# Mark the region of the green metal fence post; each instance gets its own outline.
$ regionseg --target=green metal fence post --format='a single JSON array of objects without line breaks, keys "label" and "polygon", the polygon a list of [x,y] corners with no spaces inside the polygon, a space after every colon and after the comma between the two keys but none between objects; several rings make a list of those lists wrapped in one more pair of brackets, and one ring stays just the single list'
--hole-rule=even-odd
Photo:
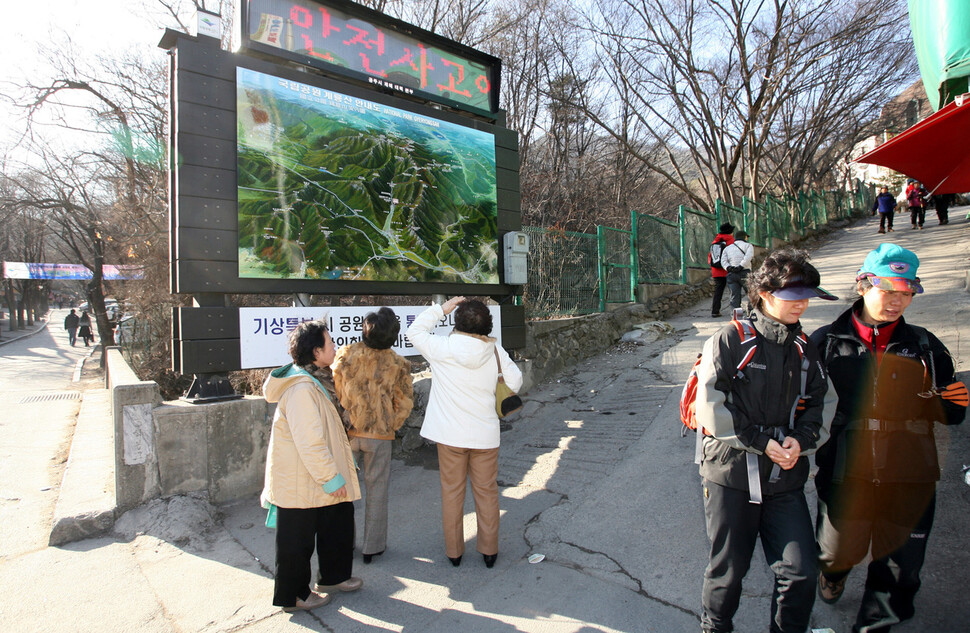
[{"label": "green metal fence post", "polygon": [[685,215],[684,205],[679,205],[678,210],[678,222],[680,229],[681,271],[681,284],[686,284],[688,280],[687,273],[687,265],[686,261],[687,257]]},{"label": "green metal fence post", "polygon": [[636,289],[639,282],[638,230],[637,213],[635,210],[631,210],[630,258],[630,263],[631,267],[630,274],[630,295],[631,301],[636,301]]},{"label": "green metal fence post", "polygon": [[605,265],[605,258],[606,252],[604,231],[602,225],[597,225],[597,273],[600,302],[599,312],[605,312],[606,306],[606,287],[605,289],[606,278],[604,269]]}]

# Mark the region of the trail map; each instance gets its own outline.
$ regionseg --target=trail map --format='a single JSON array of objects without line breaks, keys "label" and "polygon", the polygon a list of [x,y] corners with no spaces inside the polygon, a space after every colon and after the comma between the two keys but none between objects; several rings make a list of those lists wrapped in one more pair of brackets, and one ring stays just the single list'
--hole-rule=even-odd
[{"label": "trail map", "polygon": [[237,70],[239,257],[240,278],[340,279],[429,282],[497,283],[496,182],[494,137],[489,133],[301,83],[241,68]]}]

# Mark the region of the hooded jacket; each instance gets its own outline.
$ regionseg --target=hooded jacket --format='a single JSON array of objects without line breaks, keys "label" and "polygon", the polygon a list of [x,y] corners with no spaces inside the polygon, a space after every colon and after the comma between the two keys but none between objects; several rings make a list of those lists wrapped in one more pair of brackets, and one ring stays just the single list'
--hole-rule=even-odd
[{"label": "hooded jacket", "polygon": [[397,429],[401,427],[412,410],[413,402],[413,385],[410,362],[389,349],[372,349],[362,341],[342,347],[338,352],[333,367],[334,384],[339,399],[348,416],[351,427],[347,433],[352,437],[393,440]]},{"label": "hooded jacket", "polygon": [[506,384],[515,392],[522,386],[522,374],[508,354],[493,338],[454,331],[448,336],[433,335],[432,330],[444,316],[441,306],[434,304],[416,318],[407,331],[408,338],[430,365],[432,370],[432,383],[424,420],[421,431],[421,436],[434,442],[460,448],[489,449],[498,447],[500,431],[495,405],[495,392],[498,376],[497,352]]},{"label": "hooded jacket", "polygon": [[[821,328],[812,334],[811,341],[816,346],[839,396],[839,401],[832,427],[832,441],[818,452],[819,483],[840,482],[847,478],[880,483],[929,483],[939,480],[940,474],[933,423],[960,424],[967,409],[949,402],[934,394],[934,390],[954,382],[954,366],[948,350],[932,333],[909,325],[900,316],[880,362],[876,361],[877,356],[858,335],[852,322],[852,314],[861,310],[863,299],[859,300],[831,324]],[[928,349],[922,349],[921,330]]]},{"label": "hooded jacket", "polygon": [[[733,234],[727,233],[718,233],[712,241],[711,246],[718,242],[723,240],[725,243],[725,248],[730,245],[733,244],[734,240]],[[711,266],[711,271],[712,277],[726,277],[727,273],[726,268],[716,268],[712,265]],[[711,257],[709,251],[708,256],[708,264],[711,265]],[[725,263],[722,251],[722,266]]]},{"label": "hooded jacket", "polygon": [[[269,444],[261,503],[265,508],[269,503],[284,508],[316,508],[359,499],[361,495],[350,444],[339,416],[321,384],[307,372],[293,363],[271,371],[263,387],[265,397],[268,403],[278,403],[274,416]],[[347,497],[337,498],[330,494],[346,484]]]},{"label": "hooded jacket", "polygon": [[[747,453],[757,454],[762,489],[767,495],[803,488],[808,476],[809,464],[807,457],[827,440],[836,402],[834,390],[828,388],[828,379],[813,346],[802,343],[808,363],[805,409],[797,412],[793,429],[789,429],[791,412],[800,394],[802,356],[796,346],[796,338],[802,333],[799,325],[786,326],[754,311],[750,316],[756,332],[756,351],[741,373],[736,369],[742,358],[741,339],[734,322],[724,326],[705,343],[697,373],[696,413],[698,421],[710,435],[704,436],[700,473],[707,480],[725,487],[748,490]],[[769,440],[789,435],[799,442],[802,456],[791,470],[781,471],[778,481],[769,481],[774,463],[764,453]]]}]

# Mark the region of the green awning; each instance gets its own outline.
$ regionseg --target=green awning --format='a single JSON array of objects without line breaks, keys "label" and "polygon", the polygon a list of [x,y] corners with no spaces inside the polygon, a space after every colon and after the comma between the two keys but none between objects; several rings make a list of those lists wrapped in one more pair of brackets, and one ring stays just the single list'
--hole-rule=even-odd
[{"label": "green awning", "polygon": [[968,80],[970,73],[970,2],[966,0],[909,0],[909,13],[914,44],[923,82],[930,102],[935,110],[952,101],[955,96],[969,91]]}]

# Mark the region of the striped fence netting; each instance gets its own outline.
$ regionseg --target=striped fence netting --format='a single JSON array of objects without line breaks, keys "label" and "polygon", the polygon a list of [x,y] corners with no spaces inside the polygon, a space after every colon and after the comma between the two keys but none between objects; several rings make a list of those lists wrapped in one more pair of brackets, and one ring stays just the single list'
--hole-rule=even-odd
[{"label": "striped fence netting", "polygon": [[692,209],[682,205],[679,211],[681,228],[683,232],[684,260],[687,267],[704,267],[709,265],[707,260],[713,238],[717,233],[718,226],[715,215]]},{"label": "striped fence netting", "polygon": [[600,312],[598,244],[596,235],[533,227],[522,227],[531,240],[528,258],[529,281],[524,291],[524,300],[529,318],[571,314],[573,315]]},{"label": "striped fence netting", "polygon": [[672,283],[677,284],[685,282],[682,278],[680,228],[677,223],[652,216],[634,212],[633,221],[635,240],[634,247],[637,253],[637,277],[639,283]]}]

